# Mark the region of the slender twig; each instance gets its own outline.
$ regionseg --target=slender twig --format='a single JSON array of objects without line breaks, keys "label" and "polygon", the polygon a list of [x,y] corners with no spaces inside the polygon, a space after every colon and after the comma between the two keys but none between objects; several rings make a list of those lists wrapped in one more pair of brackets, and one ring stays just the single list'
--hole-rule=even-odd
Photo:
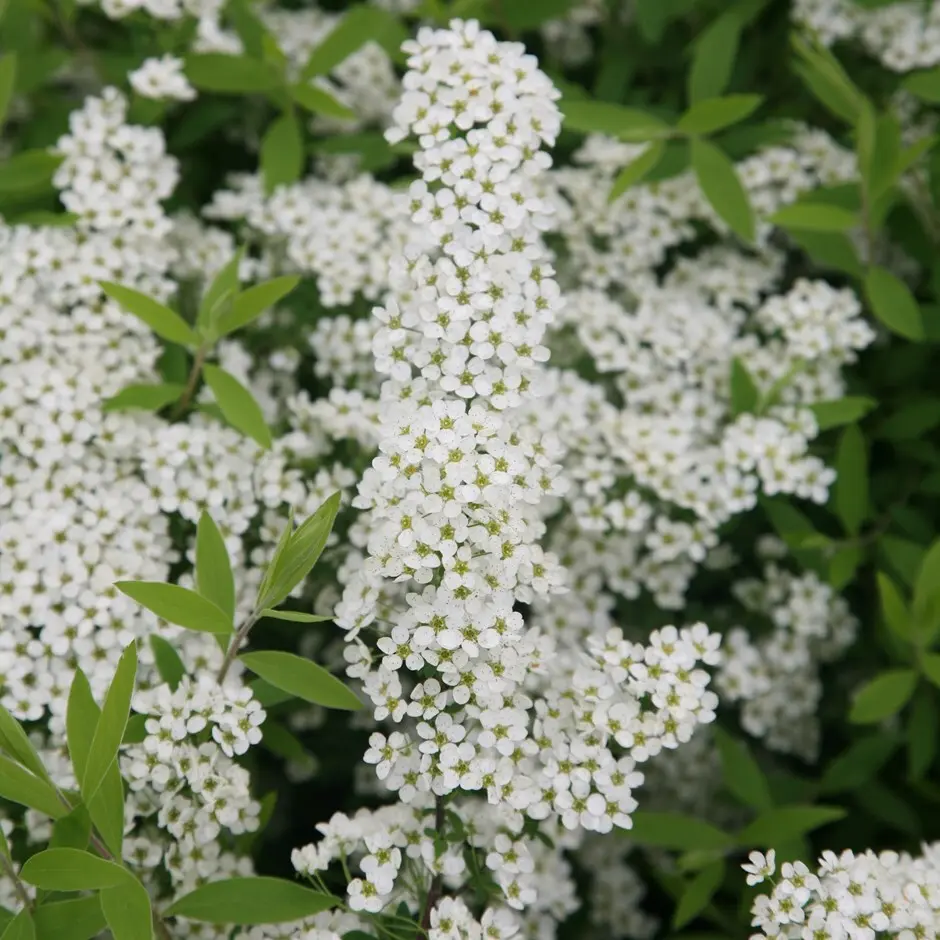
[{"label": "slender twig", "polygon": [[185,388],[171,415],[172,420],[178,418],[184,413],[191,402],[200,378],[203,366],[209,351],[208,345],[199,347],[195,355]]},{"label": "slender twig", "polygon": [[[431,917],[432,911],[441,895],[443,887],[443,872],[439,871],[433,877],[428,892],[420,924],[419,932],[428,937],[430,933]],[[439,837],[443,835],[445,819],[445,805],[443,797],[437,795],[435,805],[435,831]]]},{"label": "slender twig", "polygon": [[240,648],[254,625],[261,618],[261,611],[254,611],[239,628],[235,636],[231,642],[226,652],[224,659],[217,676],[217,681],[220,685],[224,680],[236,657]]},{"label": "slender twig", "polygon": [[4,853],[0,853],[0,864],[7,875],[13,882],[16,895],[25,908],[31,912],[33,909],[33,902],[24,884],[17,873],[11,861]]}]

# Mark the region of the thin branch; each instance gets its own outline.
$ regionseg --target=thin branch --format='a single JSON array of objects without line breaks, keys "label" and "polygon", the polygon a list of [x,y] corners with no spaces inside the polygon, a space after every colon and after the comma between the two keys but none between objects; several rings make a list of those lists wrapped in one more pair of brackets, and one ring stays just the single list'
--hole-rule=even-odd
[{"label": "thin branch", "polygon": [[171,415],[171,419],[177,419],[186,411],[192,400],[201,375],[202,369],[209,351],[209,347],[204,345],[197,350],[187,381],[186,386]]},{"label": "thin branch", "polygon": [[11,861],[4,853],[0,853],[0,864],[7,875],[13,882],[16,895],[26,910],[32,911],[34,907],[33,902],[24,884],[17,873]]},{"label": "thin branch", "polygon": [[[443,872],[439,871],[432,879],[428,892],[420,924],[419,933],[429,937],[432,912],[442,893],[443,885]],[[435,831],[438,836],[443,835],[445,819],[445,803],[443,797],[437,795],[435,805]]]},{"label": "thin branch", "polygon": [[261,616],[259,611],[254,611],[241,626],[227,649],[225,656],[217,677],[217,682],[221,685],[224,680],[249,632]]}]

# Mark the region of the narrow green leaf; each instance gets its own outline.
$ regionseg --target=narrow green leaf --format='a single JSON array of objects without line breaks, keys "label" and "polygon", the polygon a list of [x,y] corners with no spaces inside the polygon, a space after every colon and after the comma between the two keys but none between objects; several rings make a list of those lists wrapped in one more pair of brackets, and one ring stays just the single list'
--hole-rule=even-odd
[{"label": "narrow green leaf", "polygon": [[70,810],[59,799],[53,787],[18,764],[5,757],[0,757],[0,797],[34,809],[58,820]]},{"label": "narrow green leaf", "polygon": [[124,883],[100,891],[99,897],[101,908],[114,940],[153,940],[152,914],[149,895],[141,883],[134,878]]},{"label": "narrow green leaf", "polygon": [[911,669],[894,669],[883,672],[856,692],[848,720],[857,724],[875,723],[895,714],[903,708],[913,693],[917,680],[917,673]]},{"label": "narrow green leaf", "polygon": [[206,364],[204,368],[204,375],[227,422],[266,449],[272,446],[271,434],[265,422],[262,411],[252,395],[240,382],[222,368]]},{"label": "narrow green leaf", "polygon": [[697,818],[676,813],[639,811],[632,815],[632,827],[623,834],[638,844],[670,849],[689,850],[717,850],[726,849],[734,844],[734,838],[711,824]]},{"label": "narrow green leaf", "polygon": [[691,144],[691,158],[693,169],[703,194],[717,214],[739,237],[748,242],[753,241],[755,230],[754,215],[745,191],[730,160],[714,145],[704,140],[692,139]]},{"label": "narrow green leaf", "polygon": [[885,268],[874,266],[868,272],[865,279],[865,293],[874,314],[889,330],[908,339],[921,341],[924,337],[924,332],[920,309],[909,289],[900,279]]},{"label": "narrow green leaf", "polygon": [[197,593],[177,585],[160,582],[134,581],[122,581],[114,584],[120,591],[150,610],[163,620],[195,631],[224,635],[234,631],[232,619],[218,606]]},{"label": "narrow green leaf", "polygon": [[94,890],[111,887],[136,880],[123,866],[88,852],[72,848],[56,848],[42,851],[30,857],[25,863],[21,871],[22,880],[45,890],[58,891],[71,891]]},{"label": "narrow green leaf", "polygon": [[340,903],[340,898],[313,891],[294,882],[270,877],[233,878],[204,885],[178,899],[167,909],[166,914],[215,924],[249,925],[291,922],[315,915]]},{"label": "narrow green leaf", "polygon": [[196,546],[196,562],[195,577],[197,589],[201,595],[211,601],[224,611],[230,618],[234,618],[235,606],[235,585],[229,557],[222,534],[209,514],[204,510],[197,525]]},{"label": "narrow green leaf", "polygon": [[914,696],[907,723],[908,767],[909,780],[918,780],[923,778],[935,760],[938,746],[938,732],[940,732],[940,714],[938,714],[935,694],[929,686],[921,684]]},{"label": "narrow green leaf", "polygon": [[191,347],[198,344],[198,338],[191,328],[179,315],[163,304],[136,290],[111,282],[101,282],[100,286],[105,294],[150,327],[155,334],[168,341]]},{"label": "narrow green leaf", "polygon": [[854,790],[864,785],[878,773],[897,748],[898,742],[894,736],[879,733],[869,735],[856,741],[827,765],[819,785],[819,793],[830,794]]},{"label": "narrow green leaf", "polygon": [[908,92],[926,101],[936,104],[940,103],[940,67],[936,68],[909,73],[903,80],[902,85]]},{"label": "narrow green leaf", "polygon": [[0,940],[36,940],[36,929],[33,918],[30,911],[24,908],[16,914],[14,918],[9,922],[3,932],[0,936]]},{"label": "narrow green leaf", "polygon": [[296,287],[300,279],[295,276],[285,276],[261,283],[245,290],[234,299],[231,309],[220,317],[216,326],[220,336],[226,335],[249,324],[273,306]]},{"label": "narrow green leaf", "polygon": [[800,61],[793,65],[794,70],[818,101],[838,117],[852,125],[856,122],[865,102],[864,96],[854,84],[831,52],[818,42],[809,42],[801,36],[794,34],[792,44]]},{"label": "narrow green leaf", "polygon": [[720,728],[716,727],[714,733],[721,760],[723,778],[726,788],[745,804],[759,810],[765,810],[772,807],[773,801],[767,781],[759,766],[744,743],[736,739]]},{"label": "narrow green leaf", "polygon": [[260,93],[271,91],[277,87],[280,81],[277,71],[271,64],[247,56],[231,55],[220,53],[198,53],[185,56],[184,71],[190,82],[198,89],[211,92],[237,94]]},{"label": "narrow green leaf", "polygon": [[695,919],[709,904],[724,880],[726,865],[724,859],[717,859],[699,871],[687,884],[674,913],[672,924],[674,929],[679,929]]},{"label": "narrow green leaf", "polygon": [[741,25],[739,18],[729,11],[720,16],[701,33],[696,41],[688,81],[688,97],[691,103],[721,95],[729,83],[740,43]]},{"label": "narrow green leaf", "polygon": [[34,774],[47,782],[51,781],[36,750],[25,731],[15,717],[4,707],[0,704],[0,746],[4,751]]},{"label": "narrow green leaf", "polygon": [[874,398],[860,397],[847,397],[836,400],[816,402],[809,406],[815,417],[820,431],[829,429],[858,421],[878,406]]},{"label": "narrow green leaf", "polygon": [[105,401],[102,405],[102,412],[108,412],[135,409],[157,411],[178,400],[184,391],[184,385],[167,383],[156,385],[139,384],[127,386],[118,393]]},{"label": "narrow green leaf", "polygon": [[91,830],[91,819],[87,809],[84,805],[80,804],[71,811],[54,823],[51,838],[49,844],[50,848],[72,848],[83,850],[87,847]]},{"label": "narrow green leaf", "polygon": [[883,423],[878,429],[879,436],[889,440],[899,441],[916,439],[940,425],[940,398],[932,397],[917,397],[902,403]]},{"label": "narrow green leaf", "polygon": [[709,134],[742,121],[754,112],[763,103],[763,96],[742,94],[722,97],[713,97],[699,100],[692,104],[679,119],[676,125],[677,130],[694,135]]},{"label": "narrow green leaf", "polygon": [[206,288],[200,301],[197,321],[201,329],[205,332],[207,327],[211,327],[213,321],[224,315],[226,300],[234,302],[239,290],[239,271],[245,255],[245,247],[239,247],[228,262],[220,268]]},{"label": "narrow green leaf", "polygon": [[907,606],[896,586],[889,576],[882,572],[878,572],[877,580],[882,613],[886,624],[893,633],[905,641],[910,641],[913,634],[911,616]]},{"label": "narrow green leaf", "polygon": [[186,674],[185,666],[173,646],[168,642],[153,633],[150,637],[150,642],[158,672],[162,680],[170,686],[171,690],[175,691]]},{"label": "narrow green leaf", "polygon": [[564,116],[564,129],[587,133],[602,133],[625,141],[644,142],[668,137],[671,133],[669,125],[661,119],[641,110],[605,102],[585,100],[574,100],[565,98],[559,103]]},{"label": "narrow green leaf", "polygon": [[349,10],[336,26],[312,52],[301,74],[301,79],[306,82],[314,76],[327,74],[370,40],[377,42],[387,51],[399,49],[403,40],[408,38],[408,33],[398,19],[386,11],[374,6],[358,5]]},{"label": "narrow green leaf", "polygon": [[940,539],[936,539],[932,544],[924,556],[915,582],[912,608],[915,627],[918,635],[928,641],[932,640],[940,627]]},{"label": "narrow green leaf", "polygon": [[822,232],[797,229],[790,229],[788,232],[790,239],[804,251],[814,264],[822,268],[843,272],[860,279],[865,275],[858,258],[856,248],[845,234],[830,232]]},{"label": "narrow green leaf", "polygon": [[36,910],[34,916],[37,935],[37,940],[92,940],[105,929],[106,924],[97,896],[41,904]]},{"label": "narrow green leaf", "polygon": [[52,154],[44,148],[20,152],[0,163],[0,194],[11,194],[24,195],[54,190],[53,176],[63,158]]},{"label": "narrow green leaf", "polygon": [[116,760],[130,712],[130,705],[135,685],[138,664],[136,642],[131,642],[121,656],[103,705],[89,750],[84,774],[81,780],[82,799],[89,804],[99,789],[109,768]]},{"label": "narrow green leaf", "polygon": [[859,220],[856,214],[836,206],[822,203],[800,202],[783,207],[767,218],[768,221],[783,228],[824,232],[843,232],[856,226]]},{"label": "narrow green leaf", "polygon": [[254,699],[258,701],[261,706],[267,709],[294,699],[293,695],[284,691],[261,679],[255,679],[249,683]]},{"label": "narrow green leaf", "polygon": [[760,398],[760,394],[758,389],[742,361],[738,358],[734,358],[731,365],[730,388],[732,415],[737,415],[748,412],[755,412]]},{"label": "narrow green leaf", "polygon": [[6,118],[13,95],[16,77],[17,57],[14,52],[0,57],[0,127],[1,129]]},{"label": "narrow green leaf", "polygon": [[292,87],[290,91],[293,100],[311,113],[325,117],[342,120],[354,120],[356,116],[352,110],[340,102],[332,95],[320,87],[306,84],[299,84]]},{"label": "narrow green leaf", "polygon": [[287,621],[302,623],[316,623],[329,621],[333,619],[332,617],[317,615],[298,611],[265,609],[262,612],[262,616]]},{"label": "narrow green leaf", "polygon": [[846,816],[846,811],[840,807],[826,806],[789,805],[774,808],[763,813],[747,826],[737,837],[738,844],[744,847],[768,847],[814,830]]},{"label": "narrow green leaf", "polygon": [[500,15],[504,20],[506,26],[516,31],[534,30],[548,21],[565,17],[578,0],[541,0],[537,3],[533,3],[529,0],[501,0]]},{"label": "narrow green leaf", "polygon": [[271,753],[285,760],[293,761],[301,765],[313,766],[314,762],[312,756],[298,739],[285,726],[267,718],[264,724],[264,735],[261,743]]},{"label": "narrow green leaf", "polygon": [[326,707],[354,711],[362,708],[362,704],[355,694],[339,680],[312,661],[290,653],[277,650],[242,654],[239,658],[247,668],[274,686],[306,701]]},{"label": "narrow green leaf", "polygon": [[608,202],[613,202],[632,186],[642,180],[659,162],[665,151],[665,142],[660,140],[650,142],[640,155],[633,160],[620,171],[615,180],[608,197]]},{"label": "narrow green leaf", "polygon": [[837,477],[833,494],[833,498],[836,512],[846,531],[852,535],[857,535],[862,524],[869,514],[868,458],[864,437],[857,424],[847,425],[842,434],[836,455],[835,466]]}]

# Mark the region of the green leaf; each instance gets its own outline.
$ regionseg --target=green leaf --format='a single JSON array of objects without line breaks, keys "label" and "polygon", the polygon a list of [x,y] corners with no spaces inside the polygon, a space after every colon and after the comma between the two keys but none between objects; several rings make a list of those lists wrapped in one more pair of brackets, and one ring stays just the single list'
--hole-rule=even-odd
[{"label": "green leaf", "polygon": [[917,673],[911,669],[892,669],[882,673],[857,691],[854,697],[849,717],[850,722],[858,724],[876,723],[895,714],[903,708],[913,693],[917,680]]},{"label": "green leaf", "polygon": [[134,876],[120,865],[88,852],[72,848],[56,848],[42,851],[30,857],[25,863],[21,871],[22,880],[43,889],[53,891],[80,891],[107,888],[134,881]]},{"label": "green leaf", "polygon": [[180,384],[165,383],[157,385],[137,384],[127,386],[118,393],[105,401],[102,405],[102,412],[110,412],[131,409],[140,409],[150,411],[157,411],[178,400],[185,390],[184,386]]},{"label": "green leaf", "polygon": [[220,53],[196,53],[185,56],[184,71],[190,82],[199,90],[221,93],[239,94],[272,92],[279,84],[281,80],[275,68],[270,64],[248,56],[232,55]]},{"label": "green leaf", "polygon": [[332,95],[320,87],[306,84],[293,85],[290,91],[293,100],[302,107],[314,114],[329,118],[341,120],[354,120],[356,116],[354,111],[340,102]]},{"label": "green leaf", "polygon": [[234,632],[233,619],[214,603],[195,592],[174,584],[142,581],[122,581],[114,584],[119,590],[166,621],[196,631],[224,635]]},{"label": "green leaf", "polygon": [[391,14],[377,7],[358,5],[349,10],[336,26],[312,52],[301,74],[301,80],[306,81],[315,76],[327,74],[370,40],[377,42],[388,51],[397,52],[404,40],[408,38],[408,33],[398,19]]},{"label": "green leaf", "polygon": [[274,686],[306,701],[326,707],[347,710],[358,710],[362,708],[362,704],[355,694],[339,680],[312,661],[290,653],[277,650],[242,654],[239,658],[247,668]]},{"label": "green leaf", "polygon": [[101,908],[114,940],[153,940],[152,913],[148,892],[139,881],[133,879],[122,884],[101,890],[99,897]]},{"label": "green leaf", "polygon": [[91,819],[87,809],[84,805],[80,804],[70,812],[55,822],[53,826],[52,835],[49,844],[50,848],[72,848],[83,850],[87,847],[91,830]]},{"label": "green leaf", "polygon": [[18,721],[6,708],[0,705],[0,746],[8,754],[34,774],[47,782],[52,783],[34,746]]},{"label": "green leaf", "polygon": [[284,923],[312,916],[335,906],[341,900],[333,896],[313,891],[294,882],[269,877],[232,878],[204,885],[178,899],[166,910],[165,914],[218,924],[245,925]]},{"label": "green leaf", "polygon": [[888,760],[897,748],[898,742],[894,736],[879,733],[869,735],[858,740],[830,762],[826,768],[819,785],[819,793],[830,794],[854,790],[866,784]]},{"label": "green leaf", "polygon": [[313,766],[314,761],[312,756],[298,739],[286,727],[267,717],[264,723],[264,735],[261,743],[271,753],[285,760],[292,761],[302,765]]},{"label": "green leaf", "polygon": [[893,830],[907,835],[920,842],[922,835],[922,829],[920,817],[908,798],[902,798],[878,780],[872,780],[866,787],[856,791],[852,796],[862,809],[865,815],[885,824]]},{"label": "green leaf", "polygon": [[852,125],[856,122],[865,102],[864,96],[854,84],[833,54],[819,42],[810,42],[795,33],[792,39],[793,48],[800,60],[793,65],[794,70],[818,101],[838,117]]},{"label": "green leaf", "polygon": [[248,684],[252,690],[253,696],[264,708],[270,708],[293,700],[294,696],[277,688],[269,683],[261,679],[256,679]]},{"label": "green leaf", "polygon": [[730,160],[714,144],[694,138],[691,142],[691,156],[692,166],[702,192],[719,217],[742,239],[749,242],[753,240],[755,232],[754,215],[745,191]]},{"label": "green leaf", "polygon": [[101,785],[109,768],[116,760],[130,712],[130,705],[135,685],[138,664],[136,642],[131,642],[122,654],[106,696],[89,749],[84,773],[80,781],[83,800],[89,805]]},{"label": "green leaf", "polygon": [[245,254],[245,248],[240,246],[226,264],[221,267],[206,288],[201,299],[198,312],[197,322],[202,332],[212,336],[214,323],[223,316],[227,308],[226,304],[232,304],[238,293],[240,284],[239,273]]},{"label": "green leaf", "polygon": [[0,57],[0,129],[2,127],[7,115],[10,103],[13,95],[16,77],[17,57],[14,52]]},{"label": "green leaf", "polygon": [[106,923],[97,896],[41,904],[34,913],[37,940],[92,940],[105,929]]},{"label": "green leaf", "polygon": [[249,391],[233,376],[222,368],[207,364],[204,368],[204,375],[227,422],[266,449],[272,446],[271,434],[266,424],[261,409]]},{"label": "green leaf", "polygon": [[869,514],[868,460],[864,437],[857,424],[847,425],[842,434],[836,455],[835,466],[837,475],[833,496],[835,510],[846,531],[852,535],[857,535],[862,524]]},{"label": "green leaf", "polygon": [[147,716],[143,714],[134,714],[129,717],[122,740],[122,745],[131,744],[138,744],[144,741],[147,736],[146,727]]},{"label": "green leaf", "polygon": [[0,757],[0,797],[34,809],[58,820],[70,810],[59,799],[54,788],[44,781],[19,765],[5,757]]},{"label": "green leaf", "polygon": [[927,653],[922,656],[921,661],[921,667],[924,674],[933,685],[940,687],[940,654],[932,653]]},{"label": "green leaf", "polygon": [[906,641],[911,641],[913,632],[911,616],[907,606],[896,586],[889,576],[882,572],[878,572],[877,580],[882,613],[886,624],[895,635]]},{"label": "green leaf", "polygon": [[275,608],[287,598],[291,593],[307,576],[317,562],[331,532],[340,505],[341,495],[338,491],[330,497],[300,526],[290,535],[282,552],[276,553],[270,567],[270,579],[262,583],[260,606],[264,608]]},{"label": "green leaf", "polygon": [[746,368],[740,359],[734,358],[731,364],[730,389],[732,414],[736,416],[743,413],[756,411],[760,397],[760,393]]},{"label": "green leaf", "polygon": [[639,811],[632,815],[632,827],[625,832],[626,836],[640,845],[652,846],[669,849],[692,850],[723,850],[734,844],[734,838],[711,824],[694,817],[676,813]]},{"label": "green leaf", "polygon": [[293,514],[289,508],[287,524],[282,531],[277,543],[273,554],[262,576],[257,595],[258,601],[256,606],[263,608],[282,603],[278,600],[271,600],[276,596],[272,592],[272,586],[276,574],[283,566],[285,553],[293,534]]},{"label": "green leaf", "polygon": [[235,585],[229,557],[222,534],[209,514],[204,510],[197,524],[195,581],[198,592],[224,611],[229,618],[234,618],[235,608]]},{"label": "green leaf", "polygon": [[902,87],[912,94],[924,100],[935,104],[940,103],[940,67],[927,70],[919,71],[908,74],[902,82]]},{"label": "green leaf", "polygon": [[838,233],[823,232],[795,229],[791,229],[788,233],[791,240],[801,248],[815,264],[822,268],[843,272],[860,279],[865,275],[858,259],[855,247],[846,235]]},{"label": "green leaf", "polygon": [[940,715],[937,710],[935,695],[929,686],[921,685],[914,696],[907,723],[908,765],[909,780],[917,780],[923,778],[932,765],[937,753],[938,735],[940,728]]},{"label": "green leaf", "polygon": [[15,917],[9,922],[3,932],[0,936],[0,940],[36,940],[36,928],[31,914],[28,909],[23,909],[17,913]]},{"label": "green leaf", "polygon": [[696,41],[691,66],[688,77],[688,97],[691,102],[697,102],[721,95],[730,81],[739,46],[742,26],[739,18],[731,10],[720,16],[701,33]]},{"label": "green leaf", "polygon": [[865,278],[865,293],[874,314],[888,329],[897,334],[911,340],[922,340],[924,336],[923,324],[919,307],[908,287],[897,277],[885,268],[873,266],[868,272]]},{"label": "green leaf", "polygon": [[266,191],[270,195],[278,186],[294,184],[301,176],[304,168],[304,149],[302,132],[299,123],[293,113],[285,113],[270,124],[261,141],[260,164]]},{"label": "green leaf", "polygon": [[333,617],[312,614],[298,611],[265,609],[261,613],[261,617],[267,617],[287,621],[303,623],[315,623],[331,621]]},{"label": "green leaf", "polygon": [[299,276],[285,276],[261,283],[247,289],[235,298],[230,309],[219,318],[216,327],[220,336],[226,335],[249,324],[293,290],[299,282]]},{"label": "green leaf", "polygon": [[759,810],[765,810],[772,807],[773,801],[766,778],[746,745],[716,726],[714,733],[715,739],[721,759],[723,780],[727,789],[745,804]]},{"label": "green leaf", "polygon": [[774,808],[762,813],[739,833],[737,840],[742,847],[764,847],[787,841],[842,818],[846,815],[846,811],[840,807],[829,806],[789,805]]},{"label": "green leaf", "polygon": [[0,163],[0,194],[16,193],[18,195],[30,194],[54,189],[53,182],[54,173],[62,161],[62,157],[51,154],[45,149],[36,149],[21,152]]},{"label": "green leaf", "polygon": [[940,424],[940,398],[920,397],[903,402],[878,429],[878,435],[886,439],[898,441],[915,439],[920,437]]},{"label": "green leaf", "polygon": [[175,691],[186,674],[185,666],[173,646],[161,637],[154,634],[150,635],[150,643],[154,656],[156,668],[162,680],[170,686],[171,690]]},{"label": "green leaf", "polygon": [[718,859],[702,869],[688,882],[675,910],[672,923],[673,929],[679,929],[693,920],[706,908],[724,880],[726,865],[724,859]]},{"label": "green leaf", "polygon": [[783,228],[824,232],[843,232],[856,226],[859,220],[855,213],[829,204],[809,202],[798,202],[781,208],[766,220]]},{"label": "green leaf", "polygon": [[915,582],[912,607],[916,633],[928,641],[932,640],[940,627],[940,539],[936,539],[924,556]]},{"label": "green leaf", "polygon": [[692,104],[679,119],[676,125],[677,130],[693,135],[708,134],[740,122],[753,113],[763,103],[763,96],[741,94],[701,99]]},{"label": "green leaf", "polygon": [[665,141],[652,141],[640,154],[620,171],[615,180],[608,197],[608,202],[613,202],[627,190],[645,177],[659,162],[665,151]]},{"label": "green leaf", "polygon": [[667,123],[651,114],[640,110],[606,102],[583,100],[574,100],[565,98],[559,103],[564,116],[564,129],[587,133],[602,133],[625,141],[640,142],[661,139],[671,134],[671,129]]},{"label": "green leaf", "polygon": [[867,102],[862,111],[857,128],[857,150],[860,170],[869,201],[873,203],[883,194],[893,187],[899,177],[902,141],[900,124],[892,114],[876,115]]},{"label": "green leaf", "polygon": [[105,294],[143,322],[157,335],[171,342],[192,347],[198,345],[198,338],[188,324],[176,313],[166,306],[139,291],[111,282],[101,282],[100,286]]},{"label": "green leaf", "polygon": [[512,30],[519,31],[533,30],[550,20],[562,18],[567,15],[575,4],[577,0],[541,0],[537,3],[532,3],[532,0],[500,0],[499,14],[503,23]]},{"label": "green leaf", "polygon": [[820,431],[829,429],[858,421],[878,406],[873,398],[858,396],[826,401],[816,402],[809,406],[815,417]]}]

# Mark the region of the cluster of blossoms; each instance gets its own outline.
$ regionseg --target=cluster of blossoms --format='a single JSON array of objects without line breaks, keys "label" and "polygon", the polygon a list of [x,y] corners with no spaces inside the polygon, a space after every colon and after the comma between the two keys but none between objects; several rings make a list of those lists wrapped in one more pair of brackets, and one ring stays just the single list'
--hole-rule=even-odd
[{"label": "cluster of blossoms", "polygon": [[754,937],[809,940],[819,937],[850,940],[873,940],[877,935],[904,938],[934,935],[940,913],[940,844],[924,845],[920,857],[891,851],[855,853],[847,850],[839,854],[826,850],[820,857],[815,871],[802,862],[784,863],[776,879],[775,853],[752,853],[748,863],[742,866],[747,873],[747,884],[754,885],[769,880],[772,885],[771,894],[758,894],[752,909],[752,925],[760,930]]}]

